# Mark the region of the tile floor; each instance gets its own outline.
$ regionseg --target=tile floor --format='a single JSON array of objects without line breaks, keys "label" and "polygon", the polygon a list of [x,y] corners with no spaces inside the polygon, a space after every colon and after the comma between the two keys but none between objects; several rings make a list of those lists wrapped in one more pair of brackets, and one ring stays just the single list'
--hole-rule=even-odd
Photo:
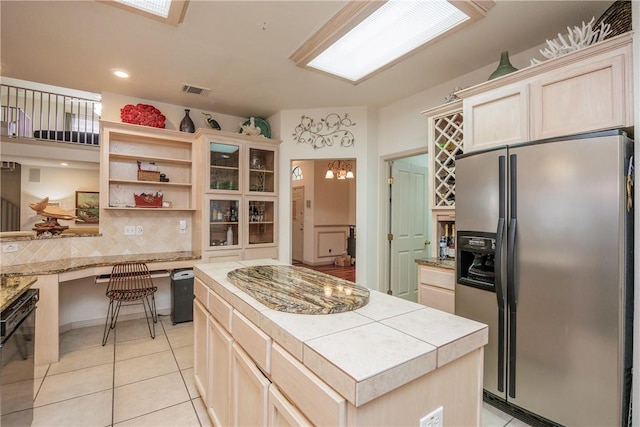
[{"label": "tile floor", "polygon": [[[60,334],[60,361],[54,364],[36,367],[35,394],[33,426],[181,426],[212,426],[193,380],[193,326],[191,322],[172,325],[169,316],[160,316],[156,329],[156,339],[151,339],[144,319],[120,321],[105,346],[101,346],[103,326],[96,326],[76,329]],[[483,427],[525,427],[528,425],[484,403],[482,422]],[[3,419],[3,427],[25,425],[21,420],[22,412],[16,412]]]}]

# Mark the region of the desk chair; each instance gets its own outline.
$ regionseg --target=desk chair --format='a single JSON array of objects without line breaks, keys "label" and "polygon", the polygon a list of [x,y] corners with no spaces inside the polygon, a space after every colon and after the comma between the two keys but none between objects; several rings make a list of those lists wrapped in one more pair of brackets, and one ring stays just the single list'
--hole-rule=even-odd
[{"label": "desk chair", "polygon": [[[147,322],[151,338],[155,339],[155,323],[157,323],[157,315],[154,295],[158,287],[154,285],[146,264],[139,262],[125,262],[116,264],[113,267],[107,287],[106,295],[109,299],[109,303],[102,343],[103,347],[106,343],[111,329],[115,328],[121,305],[142,304],[144,309]],[[151,322],[148,315],[151,314]]]}]

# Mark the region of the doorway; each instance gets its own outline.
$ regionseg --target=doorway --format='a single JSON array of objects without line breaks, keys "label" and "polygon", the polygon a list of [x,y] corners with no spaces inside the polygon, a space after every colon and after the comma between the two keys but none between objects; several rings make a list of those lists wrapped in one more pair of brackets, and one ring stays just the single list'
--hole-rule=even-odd
[{"label": "doorway", "polygon": [[416,260],[427,257],[430,242],[429,238],[428,179],[428,166],[427,153],[388,161],[389,180],[388,233],[388,284],[387,292],[404,299],[417,302],[418,296],[418,279]]},{"label": "doorway", "polygon": [[[314,268],[332,266],[353,270],[355,276],[355,259],[350,260],[343,265],[339,265],[349,254],[350,246],[355,258],[355,244],[349,244],[352,230],[356,225],[356,183],[357,175],[355,159],[291,160],[291,262]],[[333,178],[328,178],[327,172],[331,164],[340,165]],[[340,178],[340,171],[345,170],[344,177]],[[326,274],[332,274],[333,269],[327,269]],[[348,177],[346,172],[351,172]]]}]

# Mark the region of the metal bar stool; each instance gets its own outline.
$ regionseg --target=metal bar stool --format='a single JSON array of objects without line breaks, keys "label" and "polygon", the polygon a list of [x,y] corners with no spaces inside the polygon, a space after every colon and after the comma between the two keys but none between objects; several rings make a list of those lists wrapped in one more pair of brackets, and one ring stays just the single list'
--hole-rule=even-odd
[{"label": "metal bar stool", "polygon": [[[114,264],[107,287],[106,295],[110,299],[102,342],[103,347],[106,343],[111,329],[115,328],[119,312],[122,305],[142,304],[144,309],[147,322],[151,338],[155,339],[155,323],[157,323],[157,315],[154,296],[157,289],[152,280],[147,265],[140,262],[126,262]],[[149,318],[149,312],[151,315],[151,322]]]}]

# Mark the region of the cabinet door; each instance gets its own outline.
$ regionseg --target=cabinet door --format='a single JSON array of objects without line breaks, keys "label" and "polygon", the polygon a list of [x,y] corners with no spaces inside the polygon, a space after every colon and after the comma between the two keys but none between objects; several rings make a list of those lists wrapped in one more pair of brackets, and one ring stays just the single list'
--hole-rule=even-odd
[{"label": "cabinet door", "polygon": [[495,146],[511,144],[529,140],[529,110],[528,87],[526,83],[520,82],[463,99],[463,113],[465,125],[464,146],[464,152],[475,151]]},{"label": "cabinet door", "polygon": [[276,241],[276,203],[274,198],[250,198],[247,203],[247,210],[246,214],[248,219],[247,248],[265,246],[273,246]]},{"label": "cabinet door", "polygon": [[240,165],[241,153],[240,144],[217,142],[213,141],[209,143],[209,168],[208,191],[218,191],[238,192],[240,189]]},{"label": "cabinet door", "polygon": [[231,398],[232,412],[232,421],[231,425],[239,427],[245,426],[250,427],[267,426],[267,410],[269,381],[256,366],[253,362],[237,343],[233,343],[233,350]]},{"label": "cabinet door", "polygon": [[450,313],[455,313],[455,271],[441,268],[420,265],[419,268],[419,275],[420,279],[418,294],[418,303]]},{"label": "cabinet door", "polygon": [[268,406],[268,416],[269,414],[268,425],[271,427],[294,427],[311,426],[312,424],[289,402],[285,396],[281,394],[279,390],[272,384],[269,389]]},{"label": "cabinet door", "polygon": [[194,380],[197,388],[204,402],[206,402],[209,394],[208,389],[209,382],[208,379],[209,376],[207,360],[207,330],[208,316],[205,308],[198,300],[194,300],[193,326],[194,332]]},{"label": "cabinet door", "polygon": [[239,226],[242,214],[242,210],[240,198],[236,197],[220,195],[220,196],[212,196],[207,198],[206,206],[208,211],[207,216],[208,232],[206,236],[208,239],[206,243],[208,249],[217,249],[222,250],[236,248],[240,247],[241,243],[241,230]]},{"label": "cabinet door", "polygon": [[624,55],[619,55],[595,61],[591,58],[568,67],[550,72],[533,82],[531,86],[532,115],[533,123],[533,139],[538,139],[633,125],[631,122],[627,123],[626,105],[631,94],[630,88],[626,85],[626,72]]},{"label": "cabinet door", "polygon": [[251,193],[267,193],[274,194],[276,191],[276,163],[277,159],[275,150],[265,147],[249,146],[248,165],[248,186],[247,191]]},{"label": "cabinet door", "polygon": [[208,387],[209,393],[206,400],[207,411],[215,426],[226,426],[231,425],[230,413],[231,407],[230,396],[231,398],[231,367],[233,338],[225,331],[223,327],[209,315],[207,326],[208,338],[208,356],[207,361],[209,372],[209,382]]}]

